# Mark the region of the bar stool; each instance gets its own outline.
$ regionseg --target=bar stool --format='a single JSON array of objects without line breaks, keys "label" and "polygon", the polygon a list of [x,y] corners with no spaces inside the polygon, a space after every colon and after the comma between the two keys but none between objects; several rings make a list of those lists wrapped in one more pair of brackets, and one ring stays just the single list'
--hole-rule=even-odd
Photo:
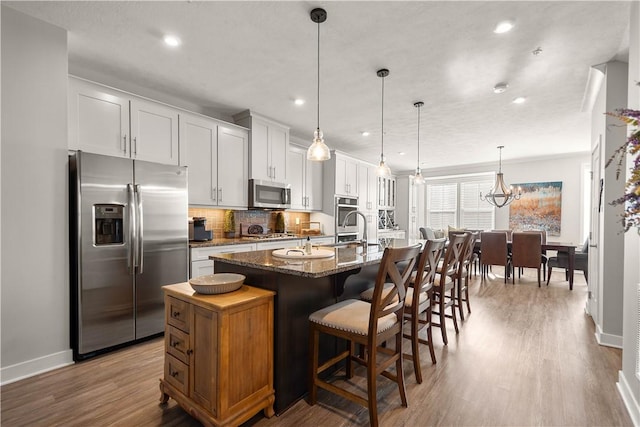
[{"label": "bar stool", "polygon": [[[456,290],[455,283],[455,277],[463,252],[464,244],[470,233],[461,233],[459,234],[451,234],[442,265],[438,272],[434,281],[433,294],[433,305],[438,309],[432,313],[437,314],[439,318],[439,323],[432,322],[432,326],[436,326],[440,327],[443,341],[446,346],[448,341],[445,321],[447,317],[452,319],[456,333],[459,332],[455,307]],[[446,315],[446,309],[451,307],[451,315]]]},{"label": "bar stool", "polygon": [[[312,313],[309,317],[310,331],[310,341],[309,404],[314,405],[317,399],[317,386],[369,408],[370,426],[378,426],[377,405],[377,375],[381,374],[397,383],[400,394],[402,405],[406,407],[407,403],[402,364],[402,329],[405,304],[406,289],[420,252],[421,245],[401,248],[386,248],[376,278],[372,302],[351,299],[343,301]],[[367,367],[367,399],[319,378],[319,374],[346,358],[346,378],[353,377],[352,360]],[[346,350],[319,366],[319,338],[320,332],[347,340],[349,344]],[[359,357],[355,352],[355,343],[365,347],[364,357]],[[381,346],[390,338],[395,338],[395,348]],[[395,363],[395,374],[386,370]],[[385,292],[383,288],[386,282],[393,286]],[[378,360],[379,353],[385,357]]]}]

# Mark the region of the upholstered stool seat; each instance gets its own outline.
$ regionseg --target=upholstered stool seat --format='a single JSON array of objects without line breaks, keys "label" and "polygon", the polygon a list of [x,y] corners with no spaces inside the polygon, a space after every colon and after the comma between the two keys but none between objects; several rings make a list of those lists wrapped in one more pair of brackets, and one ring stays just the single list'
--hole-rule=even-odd
[{"label": "upholstered stool seat", "polygon": [[[368,331],[371,306],[368,302],[354,299],[350,299],[335,304],[315,312],[309,316],[309,321],[328,327],[365,336],[367,335]],[[398,321],[396,315],[392,313],[378,319],[377,333],[383,332],[394,326]]]}]

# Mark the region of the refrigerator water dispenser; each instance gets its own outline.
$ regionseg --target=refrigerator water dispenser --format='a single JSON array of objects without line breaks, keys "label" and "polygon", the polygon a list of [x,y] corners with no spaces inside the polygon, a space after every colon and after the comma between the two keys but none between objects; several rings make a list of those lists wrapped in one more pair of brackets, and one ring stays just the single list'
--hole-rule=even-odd
[{"label": "refrigerator water dispenser", "polygon": [[100,245],[123,244],[123,220],[124,206],[115,204],[100,204],[94,206],[95,225],[94,232],[94,241],[95,245]]}]

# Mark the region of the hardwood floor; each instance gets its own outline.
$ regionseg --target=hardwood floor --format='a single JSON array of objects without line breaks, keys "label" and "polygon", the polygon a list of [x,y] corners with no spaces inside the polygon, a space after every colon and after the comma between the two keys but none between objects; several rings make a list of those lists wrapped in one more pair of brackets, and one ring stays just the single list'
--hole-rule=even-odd
[{"label": "hardwood floor", "polygon": [[[621,350],[599,346],[595,341],[593,322],[584,312],[587,289],[582,275],[577,275],[573,292],[568,290],[568,283],[560,281],[564,272],[554,273],[549,287],[538,288],[535,270],[525,269],[525,275],[515,285],[503,283],[502,276],[483,282],[474,277],[470,287],[472,312],[461,325],[458,336],[449,322],[449,345],[443,347],[439,329],[434,330],[437,365],[431,364],[427,346],[422,347],[423,384],[416,384],[410,361],[404,363],[409,408],[402,408],[396,384],[384,378],[378,379],[379,413],[380,424],[388,426],[473,425],[546,425],[551,426],[572,425],[627,426],[633,425],[615,386],[621,364]],[[171,399],[166,407],[159,406],[158,379],[162,376],[164,351],[162,339],[157,339],[127,349],[1,387],[1,423],[8,426],[200,426]],[[303,399],[281,416],[267,419],[259,415],[246,424],[257,426],[347,426],[368,424],[367,409],[320,390],[317,405],[311,407]],[[357,368],[351,385],[354,389],[365,390],[364,368]],[[501,276],[503,270],[499,268],[493,271]]]}]

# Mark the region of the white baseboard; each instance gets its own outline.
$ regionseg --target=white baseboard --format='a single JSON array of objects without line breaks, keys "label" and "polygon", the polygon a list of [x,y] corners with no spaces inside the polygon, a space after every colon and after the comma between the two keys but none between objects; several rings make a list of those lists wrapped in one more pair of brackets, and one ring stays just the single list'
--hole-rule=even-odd
[{"label": "white baseboard", "polygon": [[622,349],[623,347],[623,337],[618,335],[606,334],[601,331],[600,325],[596,325],[596,329],[595,336],[598,343],[600,345]]},{"label": "white baseboard", "polygon": [[616,384],[619,392],[621,396],[634,425],[634,426],[639,427],[640,425],[640,407],[625,376],[623,371],[619,371],[619,380]]},{"label": "white baseboard", "polygon": [[19,363],[5,367],[0,369],[0,385],[5,385],[14,382],[42,373],[73,364],[73,354],[71,349],[67,350]]}]

